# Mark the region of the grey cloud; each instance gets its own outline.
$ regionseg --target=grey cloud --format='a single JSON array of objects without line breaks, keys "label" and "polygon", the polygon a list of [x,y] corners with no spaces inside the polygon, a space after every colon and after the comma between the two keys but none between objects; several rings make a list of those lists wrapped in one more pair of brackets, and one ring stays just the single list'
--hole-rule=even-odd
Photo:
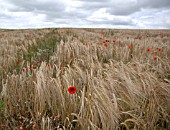
[{"label": "grey cloud", "polygon": [[166,8],[170,7],[170,0],[138,0],[139,6],[139,7],[144,8],[149,8],[147,7],[152,8]]},{"label": "grey cloud", "polygon": [[99,24],[112,25],[112,26],[119,25],[134,25],[134,24],[128,21],[99,21],[101,22],[96,22],[93,24],[97,24],[95,23]]},{"label": "grey cloud", "polygon": [[150,8],[157,9],[162,8],[166,8],[170,7],[170,0],[138,0],[134,1],[122,1],[122,3],[116,4],[115,2],[115,5],[113,1],[112,3],[114,4],[110,4],[110,7],[106,10],[110,13],[114,15],[128,15],[132,14],[136,12],[138,12],[142,9],[146,9]]},{"label": "grey cloud", "polygon": [[90,0],[83,0],[83,1],[82,5],[78,8],[82,10],[94,11],[99,10],[101,8],[106,8],[108,13],[112,14],[113,15],[127,15],[131,14],[140,10],[140,8],[139,8],[137,3],[132,1],[126,1],[118,2],[114,0],[115,1],[110,0],[106,1],[102,0],[104,1],[96,1],[98,0],[91,2],[88,1]]},{"label": "grey cloud", "polygon": [[107,12],[113,15],[123,15],[121,16],[125,15],[129,15],[134,13],[140,11],[140,7],[139,9],[138,7],[134,5],[130,5],[130,6],[114,7],[114,8],[109,7],[111,8],[107,8]]},{"label": "grey cloud", "polygon": [[11,19],[12,17],[12,16],[5,14],[1,12],[0,13],[0,19]]},{"label": "grey cloud", "polygon": [[66,5],[63,3],[59,1],[55,2],[53,1],[49,1],[43,2],[35,0],[30,0],[26,1],[20,0],[8,0],[8,2],[12,3],[17,7],[9,10],[12,12],[31,12],[37,14],[45,14],[46,16],[46,22],[50,22],[56,19],[62,19],[62,17],[64,18],[65,11]]},{"label": "grey cloud", "polygon": [[63,13],[57,15],[55,12],[50,12],[52,13],[48,12],[48,14],[46,11],[46,21],[50,22],[51,21],[55,21],[57,24],[59,20],[60,21],[62,22],[60,23],[68,23],[72,21],[74,21],[78,19],[82,20],[82,21],[86,19],[87,16],[88,18],[89,14],[88,12],[80,12],[82,11],[77,9],[76,11],[63,12]]},{"label": "grey cloud", "polygon": [[83,10],[96,10],[102,8],[106,8],[109,13],[113,15],[128,15],[132,14],[136,12],[138,12],[142,9],[153,8],[166,8],[170,7],[170,0],[135,0],[137,1],[133,0],[134,1],[130,0],[129,1],[121,0],[106,0],[108,1],[102,0],[98,1],[96,0],[92,2],[88,2],[91,0],[80,0],[78,1],[83,1],[83,3],[81,7],[79,7]]},{"label": "grey cloud", "polygon": [[107,20],[97,21],[93,20],[95,21],[90,21],[90,20],[87,22],[94,24],[102,24],[115,26],[116,25],[135,25],[134,21],[130,20],[116,18],[113,20]]},{"label": "grey cloud", "polygon": [[109,0],[92,0],[94,1],[90,0],[72,0],[74,1],[87,2],[93,3],[94,2],[100,2],[103,3],[111,1]]},{"label": "grey cloud", "polygon": [[106,2],[98,2],[95,1],[91,2],[85,2],[82,4],[83,5],[78,8],[82,10],[95,11],[101,8],[108,8],[108,3]]},{"label": "grey cloud", "polygon": [[25,1],[21,0],[6,0],[10,3],[13,3],[16,7],[16,8],[9,11],[23,11],[38,12],[58,12],[62,13],[60,12],[64,11],[65,5],[62,3],[58,1],[59,2],[51,2],[53,1],[46,2],[48,1],[44,2],[33,0],[29,0]]},{"label": "grey cloud", "polygon": [[59,1],[55,2],[42,2],[34,0],[25,1],[19,0],[8,0],[8,2],[12,3],[17,7],[13,9],[10,9],[10,11],[14,12],[18,12],[23,11],[37,13],[45,14],[47,18],[45,19],[48,21],[58,19],[64,19],[83,18],[87,17],[89,14],[90,13],[84,10],[82,10],[78,8],[77,7],[76,11],[70,11],[68,12],[64,9],[66,9],[66,4],[63,3]]}]

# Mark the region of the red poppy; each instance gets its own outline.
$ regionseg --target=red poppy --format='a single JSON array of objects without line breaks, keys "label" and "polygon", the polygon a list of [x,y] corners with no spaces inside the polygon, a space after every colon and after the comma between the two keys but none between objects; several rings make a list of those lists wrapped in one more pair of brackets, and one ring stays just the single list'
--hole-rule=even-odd
[{"label": "red poppy", "polygon": [[161,51],[161,48],[157,48],[158,51]]},{"label": "red poppy", "polygon": [[157,60],[157,57],[154,57],[154,60]]},{"label": "red poppy", "polygon": [[25,129],[21,126],[20,125],[20,130],[24,130]]},{"label": "red poppy", "polygon": [[105,40],[106,42],[110,42],[110,40]]},{"label": "red poppy", "polygon": [[36,69],[36,66],[32,65],[29,67],[32,69]]},{"label": "red poppy", "polygon": [[150,48],[148,48],[147,51],[150,52]]},{"label": "red poppy", "polygon": [[33,69],[36,69],[36,66],[33,66]]},{"label": "red poppy", "polygon": [[50,63],[48,63],[47,66],[50,67],[51,67]]},{"label": "red poppy", "polygon": [[23,68],[24,73],[25,72],[28,72],[28,68]]},{"label": "red poppy", "polygon": [[60,66],[60,70],[64,68],[63,66]]},{"label": "red poppy", "polygon": [[32,128],[35,129],[37,128],[36,124],[33,124]]},{"label": "red poppy", "polygon": [[138,65],[134,63],[133,66],[137,67],[136,66]]},{"label": "red poppy", "polygon": [[131,46],[128,46],[129,49],[131,49]]},{"label": "red poppy", "polygon": [[54,120],[60,119],[61,115],[58,115],[54,117]]},{"label": "red poppy", "polygon": [[16,64],[19,64],[21,62],[17,61]]},{"label": "red poppy", "polygon": [[116,42],[116,40],[113,40],[113,42]]},{"label": "red poppy", "polygon": [[68,89],[68,92],[71,94],[75,94],[77,90],[78,89],[74,86],[70,86]]},{"label": "red poppy", "polygon": [[104,46],[107,47],[109,45],[105,43],[104,42]]},{"label": "red poppy", "polygon": [[1,128],[5,129],[7,127],[5,126],[7,125],[3,124],[2,123]]}]

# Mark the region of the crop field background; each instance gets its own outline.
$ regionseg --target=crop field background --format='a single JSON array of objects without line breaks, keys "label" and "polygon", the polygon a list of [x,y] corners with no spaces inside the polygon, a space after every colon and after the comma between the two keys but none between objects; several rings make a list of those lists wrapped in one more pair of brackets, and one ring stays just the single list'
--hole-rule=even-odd
[{"label": "crop field background", "polygon": [[170,30],[135,30],[101,29],[94,29],[86,28],[82,29],[66,28],[54,29],[5,30],[0,30],[0,129],[5,130],[166,130],[170,129]]}]

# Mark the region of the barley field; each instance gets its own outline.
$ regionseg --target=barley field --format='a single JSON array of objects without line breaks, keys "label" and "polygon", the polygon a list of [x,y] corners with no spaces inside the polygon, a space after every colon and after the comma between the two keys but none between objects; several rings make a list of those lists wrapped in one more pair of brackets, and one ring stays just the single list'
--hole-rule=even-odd
[{"label": "barley field", "polygon": [[166,130],[170,129],[170,30],[142,30],[98,29],[82,28],[84,29],[64,28],[49,28],[47,29],[7,30],[0,30],[0,129],[5,130]]}]

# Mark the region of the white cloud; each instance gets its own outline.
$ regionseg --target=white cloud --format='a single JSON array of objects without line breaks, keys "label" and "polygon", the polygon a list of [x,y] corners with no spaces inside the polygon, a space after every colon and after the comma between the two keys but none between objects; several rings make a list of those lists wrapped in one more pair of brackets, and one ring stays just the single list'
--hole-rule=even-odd
[{"label": "white cloud", "polygon": [[106,8],[101,8],[98,10],[93,12],[92,15],[91,14],[88,18],[87,16],[87,20],[91,20],[89,21],[93,20],[98,21],[113,20],[113,16],[106,12]]},{"label": "white cloud", "polygon": [[170,20],[169,18],[170,14],[170,10],[152,9],[147,9],[149,10],[142,9],[141,11],[136,13],[132,15],[133,19],[135,19],[136,24],[137,22],[137,27],[140,28],[146,28],[155,29],[153,28],[158,29],[169,29],[170,27]]}]

